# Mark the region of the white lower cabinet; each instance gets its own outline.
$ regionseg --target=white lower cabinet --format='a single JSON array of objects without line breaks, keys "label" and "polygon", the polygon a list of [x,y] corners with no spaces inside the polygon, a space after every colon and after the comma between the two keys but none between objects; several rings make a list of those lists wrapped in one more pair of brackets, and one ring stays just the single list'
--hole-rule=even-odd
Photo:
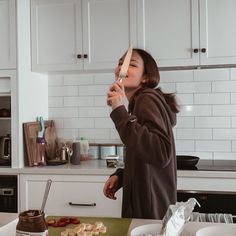
[{"label": "white lower cabinet", "polygon": [[73,175],[36,175],[20,174],[20,211],[24,211],[30,209],[37,209],[41,208],[42,202],[47,180],[51,178],[52,182],[45,208],[45,214],[48,215],[94,216],[119,217],[121,216],[121,191],[118,191],[117,196],[117,200],[110,200],[103,195],[103,186],[108,177],[108,176]]}]

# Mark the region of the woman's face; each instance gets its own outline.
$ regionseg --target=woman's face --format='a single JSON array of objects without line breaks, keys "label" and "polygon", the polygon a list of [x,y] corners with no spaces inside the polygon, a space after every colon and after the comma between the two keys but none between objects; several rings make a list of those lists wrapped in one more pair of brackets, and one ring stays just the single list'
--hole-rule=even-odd
[{"label": "woman's face", "polygon": [[[123,82],[125,89],[135,89],[140,88],[145,81],[145,76],[143,75],[144,71],[144,64],[143,60],[139,54],[135,51],[133,51],[129,67],[127,72],[127,76],[123,79]],[[119,64],[118,65],[115,69],[116,81],[118,78],[121,67],[123,63],[124,57],[119,60]]]}]

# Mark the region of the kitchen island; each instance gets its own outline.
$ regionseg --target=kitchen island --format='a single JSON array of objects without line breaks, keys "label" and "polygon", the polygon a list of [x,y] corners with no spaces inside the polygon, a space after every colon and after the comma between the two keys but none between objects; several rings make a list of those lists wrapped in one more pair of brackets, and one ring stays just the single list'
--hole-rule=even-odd
[{"label": "kitchen island", "polygon": [[[122,191],[117,191],[117,201],[107,199],[102,192],[104,184],[107,179],[115,170],[114,168],[107,168],[105,160],[91,160],[89,161],[81,161],[81,165],[71,165],[67,164],[55,166],[35,167],[13,168],[0,168],[0,175],[18,175],[19,191],[19,211],[23,211],[27,209],[38,208],[41,204],[47,179],[52,179],[52,184],[51,189],[46,207],[46,214],[59,215],[69,214],[78,215],[79,210],[79,215],[90,216],[120,217],[121,213],[122,195]],[[177,188],[182,191],[206,191],[230,193],[236,194],[236,171],[214,171],[184,170],[177,170],[178,179]],[[77,206],[77,204],[87,204],[90,206]]]},{"label": "kitchen island", "polygon": [[[18,222],[18,214],[12,213],[0,213],[0,236],[15,236],[16,230],[16,226]],[[136,227],[141,225],[148,224],[161,224],[161,221],[159,220],[138,219],[132,219],[129,227],[127,235],[130,235],[131,230]],[[123,235],[118,235],[121,236]],[[60,236],[59,234],[58,236]],[[102,218],[101,219],[102,221]]]},{"label": "kitchen island", "polygon": [[[231,232],[235,232],[235,236],[236,234],[236,226],[235,224],[213,223],[208,223],[188,222],[184,227],[182,231],[181,236],[195,236],[198,230],[202,229],[206,227],[212,227],[218,230],[220,230],[224,229],[227,234],[227,232],[228,228]],[[16,230],[16,226],[18,222],[18,215],[14,213],[0,213],[0,236],[15,236]],[[149,224],[156,224],[161,225],[163,221],[159,220],[137,219],[131,219],[131,222],[129,226],[127,234],[123,235],[118,234],[120,235],[118,236],[129,236],[131,231],[136,227]],[[106,234],[110,235],[108,230]],[[61,236],[59,235],[54,235],[57,236]],[[114,227],[116,227],[115,225],[114,223]]]}]

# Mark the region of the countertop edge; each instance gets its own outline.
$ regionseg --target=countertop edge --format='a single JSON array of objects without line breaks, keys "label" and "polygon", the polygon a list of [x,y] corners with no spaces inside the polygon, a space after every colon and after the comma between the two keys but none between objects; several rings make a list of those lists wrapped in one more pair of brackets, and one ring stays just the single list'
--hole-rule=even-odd
[{"label": "countertop edge", "polygon": [[[55,166],[31,167],[16,168],[4,167],[0,167],[0,175],[25,174],[43,174],[66,175],[99,175],[108,176],[115,172],[116,168],[107,168],[105,160],[91,160],[87,161],[83,161],[78,165],[73,165],[67,164]],[[231,179],[236,178],[236,171],[210,171],[188,170],[178,170],[176,175],[180,178],[226,178]]]}]

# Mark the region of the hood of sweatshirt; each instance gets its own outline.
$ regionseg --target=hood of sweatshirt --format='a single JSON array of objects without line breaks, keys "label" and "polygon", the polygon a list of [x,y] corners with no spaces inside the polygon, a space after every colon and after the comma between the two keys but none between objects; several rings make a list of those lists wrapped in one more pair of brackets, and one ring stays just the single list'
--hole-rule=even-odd
[{"label": "hood of sweatshirt", "polygon": [[166,101],[163,93],[159,88],[155,89],[149,88],[142,88],[135,92],[135,93],[132,97],[129,103],[129,107],[128,108],[130,113],[132,111],[135,103],[136,98],[142,93],[142,94],[147,93],[153,96],[157,97],[159,103],[161,103],[164,107],[167,113],[170,120],[172,126],[175,126],[177,118],[176,117],[176,113],[172,111],[170,106]]}]

